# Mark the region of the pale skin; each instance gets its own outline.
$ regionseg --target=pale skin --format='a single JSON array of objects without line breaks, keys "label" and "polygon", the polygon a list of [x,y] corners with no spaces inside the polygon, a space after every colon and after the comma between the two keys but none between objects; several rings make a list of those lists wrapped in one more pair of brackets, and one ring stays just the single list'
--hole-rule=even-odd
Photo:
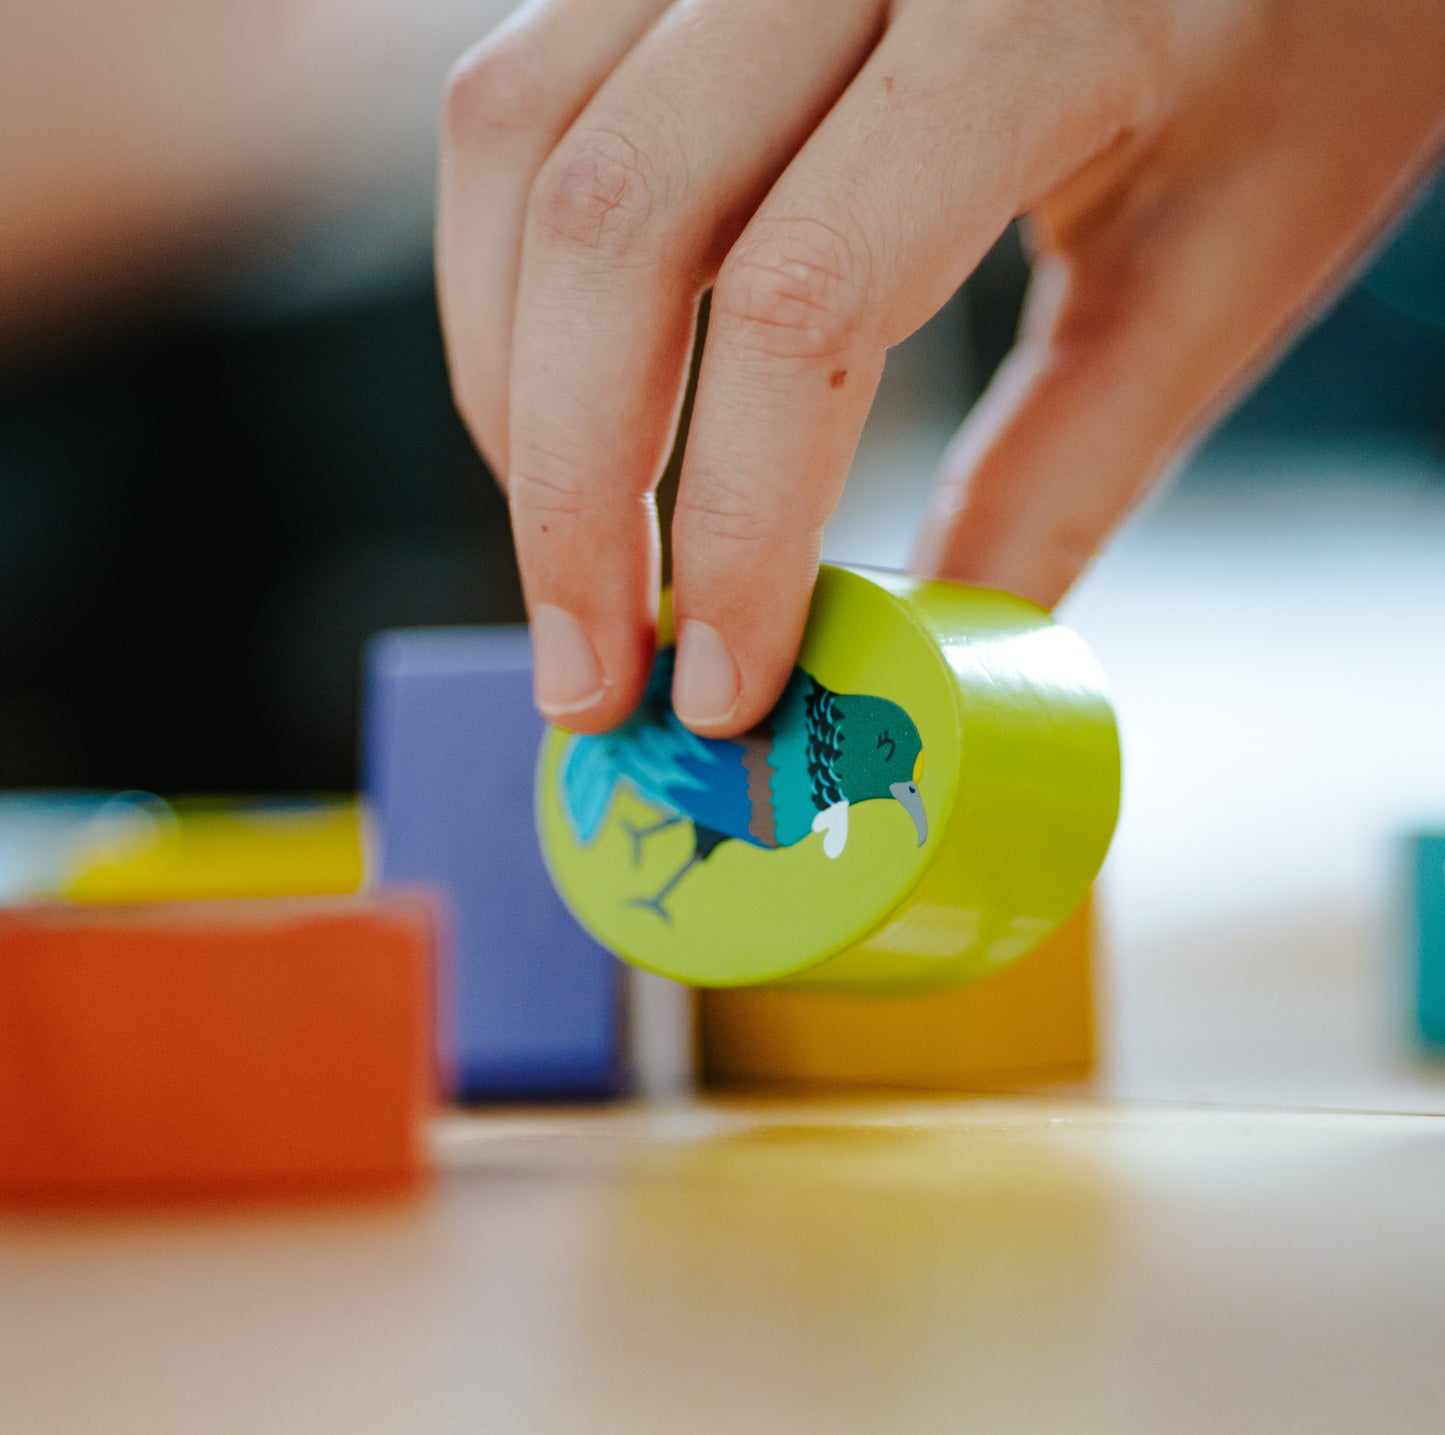
[{"label": "pale skin", "polygon": [[607,729],[636,705],[654,653],[659,561],[654,489],[672,443],[701,294],[713,286],[711,316],[672,534],[679,649],[673,700],[682,718],[703,735],[733,735],[764,718],[795,660],[826,521],[838,497],[888,351],[940,308],[1014,216],[1027,216],[1036,268],[1019,344],[945,456],[913,561],[921,573],[1007,589],[1052,608],[1142,494],[1333,290],[1436,160],[1445,130],[1445,7],[1433,0],[546,0],[527,6],[458,63],[448,89],[438,240],[440,297],[456,396],[474,437],[507,489],[537,655],[537,699],[545,714],[580,732]]}]

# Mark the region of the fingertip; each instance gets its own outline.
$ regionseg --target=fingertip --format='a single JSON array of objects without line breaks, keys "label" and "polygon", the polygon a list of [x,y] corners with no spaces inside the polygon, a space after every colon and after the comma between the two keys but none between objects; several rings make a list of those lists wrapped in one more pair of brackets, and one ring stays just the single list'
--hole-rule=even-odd
[{"label": "fingertip", "polygon": [[674,711],[685,725],[704,737],[733,737],[756,728],[767,719],[794,670],[807,622],[820,557],[821,529],[786,523],[776,530],[759,530],[756,542],[727,539],[680,504],[672,527],[675,581],[673,608],[677,634],[677,661],[672,694]]},{"label": "fingertip", "polygon": [[765,722],[790,677],[796,657],[797,641],[789,648],[777,648],[777,634],[769,631],[770,650],[760,654],[746,636],[696,619],[683,619],[679,623],[677,663],[672,692],[672,706],[683,724],[703,737],[728,738],[752,730]]},{"label": "fingertip", "polygon": [[712,625],[697,619],[685,619],[679,627],[672,699],[674,710],[685,725],[699,733],[729,735],[737,729],[730,727],[742,700],[742,683],[738,666],[721,634]]},{"label": "fingertip", "polygon": [[538,705],[542,715],[550,725],[568,732],[583,735],[595,735],[607,732],[621,724],[629,715],[636,703],[624,701],[616,690],[610,690],[593,705],[569,712],[554,712]]},{"label": "fingertip", "polygon": [[606,661],[599,654],[599,647],[581,618],[566,609],[547,603],[538,603],[530,616],[534,658],[534,695],[537,708],[549,723],[579,733],[602,733],[626,719],[642,695],[650,654],[639,641],[636,653],[609,654]]}]

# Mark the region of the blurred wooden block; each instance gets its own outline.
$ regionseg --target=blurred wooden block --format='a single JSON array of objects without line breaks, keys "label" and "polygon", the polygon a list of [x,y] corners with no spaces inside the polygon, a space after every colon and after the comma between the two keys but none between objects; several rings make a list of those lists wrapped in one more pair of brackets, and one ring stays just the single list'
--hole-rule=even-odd
[{"label": "blurred wooden block", "polygon": [[375,825],[375,878],[385,884],[434,889],[447,897],[455,946],[448,1014],[455,1039],[460,1092],[477,1101],[549,1100],[617,1096],[626,1088],[628,1057],[621,965],[579,926],[554,890],[538,847],[533,809],[537,751],[546,728],[532,701],[531,645],[524,628],[460,629],[384,632],[369,646],[363,731],[367,795]]},{"label": "blurred wooden block", "polygon": [[96,823],[94,835],[79,841],[70,875],[59,895],[71,900],[98,903],[149,902],[202,899],[331,895],[358,891],[365,875],[360,807],[354,800],[291,802],[220,801],[184,802],[171,806],[157,801],[136,807],[130,820],[112,818]]},{"label": "blurred wooden block", "polygon": [[763,988],[713,990],[701,993],[702,1062],[705,1081],[807,1087],[879,1087],[950,1090],[995,1090],[1036,1077],[1052,1080],[1082,1078],[1092,1071],[1096,1053],[1094,986],[1095,914],[1090,900],[1037,950],[988,978],[960,988],[917,996],[830,994]]},{"label": "blurred wooden block", "polygon": [[1411,837],[1413,889],[1412,914],[1416,1011],[1419,1036],[1427,1046],[1438,1049],[1445,1048],[1445,832],[1418,833]]},{"label": "blurred wooden block", "polygon": [[320,899],[199,902],[102,908],[23,907],[0,913],[0,1195],[8,1198],[228,1195],[392,1188],[412,1185],[424,1172],[423,1122],[437,1105],[433,1043],[433,924],[427,907],[414,899]]}]

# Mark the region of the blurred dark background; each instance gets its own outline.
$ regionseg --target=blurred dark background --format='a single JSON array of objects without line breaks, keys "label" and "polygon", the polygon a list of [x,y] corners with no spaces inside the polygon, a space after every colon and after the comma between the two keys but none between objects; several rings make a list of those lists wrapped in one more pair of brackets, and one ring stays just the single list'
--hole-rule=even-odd
[{"label": "blurred dark background", "polygon": [[[0,786],[140,787],[163,792],[333,790],[355,785],[360,651],[369,633],[396,625],[513,622],[523,615],[502,502],[455,415],[448,394],[424,233],[386,267],[384,281],[347,285],[337,298],[300,305],[162,306],[7,354],[0,366]],[[1217,442],[1315,442],[1345,435],[1445,439],[1445,185],[1436,184],[1358,282],[1227,424]],[[992,372],[1012,337],[1027,267],[1011,233],[939,319],[956,360],[959,413]]]},{"label": "blurred dark background", "polygon": [[258,324],[174,320],[133,325],[0,374],[0,784],[141,787],[159,791],[341,789],[353,786],[358,660],[365,636],[388,625],[516,621],[522,612],[503,504],[450,406],[427,263],[419,257],[410,281],[341,306]]}]

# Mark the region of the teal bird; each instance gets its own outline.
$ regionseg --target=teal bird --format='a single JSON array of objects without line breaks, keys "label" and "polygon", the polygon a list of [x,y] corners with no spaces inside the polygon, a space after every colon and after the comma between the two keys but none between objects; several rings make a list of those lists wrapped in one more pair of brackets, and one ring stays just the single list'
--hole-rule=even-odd
[{"label": "teal bird", "polygon": [[604,734],[573,736],[565,747],[560,766],[561,800],[578,844],[588,845],[598,838],[619,788],[626,786],[659,812],[659,821],[642,828],[627,824],[637,864],[647,837],[685,821],[692,825],[693,850],[685,863],[654,896],[634,900],[670,921],[664,901],[688,872],[728,839],[765,849],[789,848],[817,832],[826,858],[840,857],[848,837],[848,809],[857,802],[890,797],[909,812],[921,847],[927,836],[927,818],[917,784],[922,768],[922,743],[915,723],[900,705],[877,695],[836,693],[797,667],[765,724],[737,738],[700,738],[680,722],[670,705],[674,650],[660,652],[642,703],[622,725]]}]

